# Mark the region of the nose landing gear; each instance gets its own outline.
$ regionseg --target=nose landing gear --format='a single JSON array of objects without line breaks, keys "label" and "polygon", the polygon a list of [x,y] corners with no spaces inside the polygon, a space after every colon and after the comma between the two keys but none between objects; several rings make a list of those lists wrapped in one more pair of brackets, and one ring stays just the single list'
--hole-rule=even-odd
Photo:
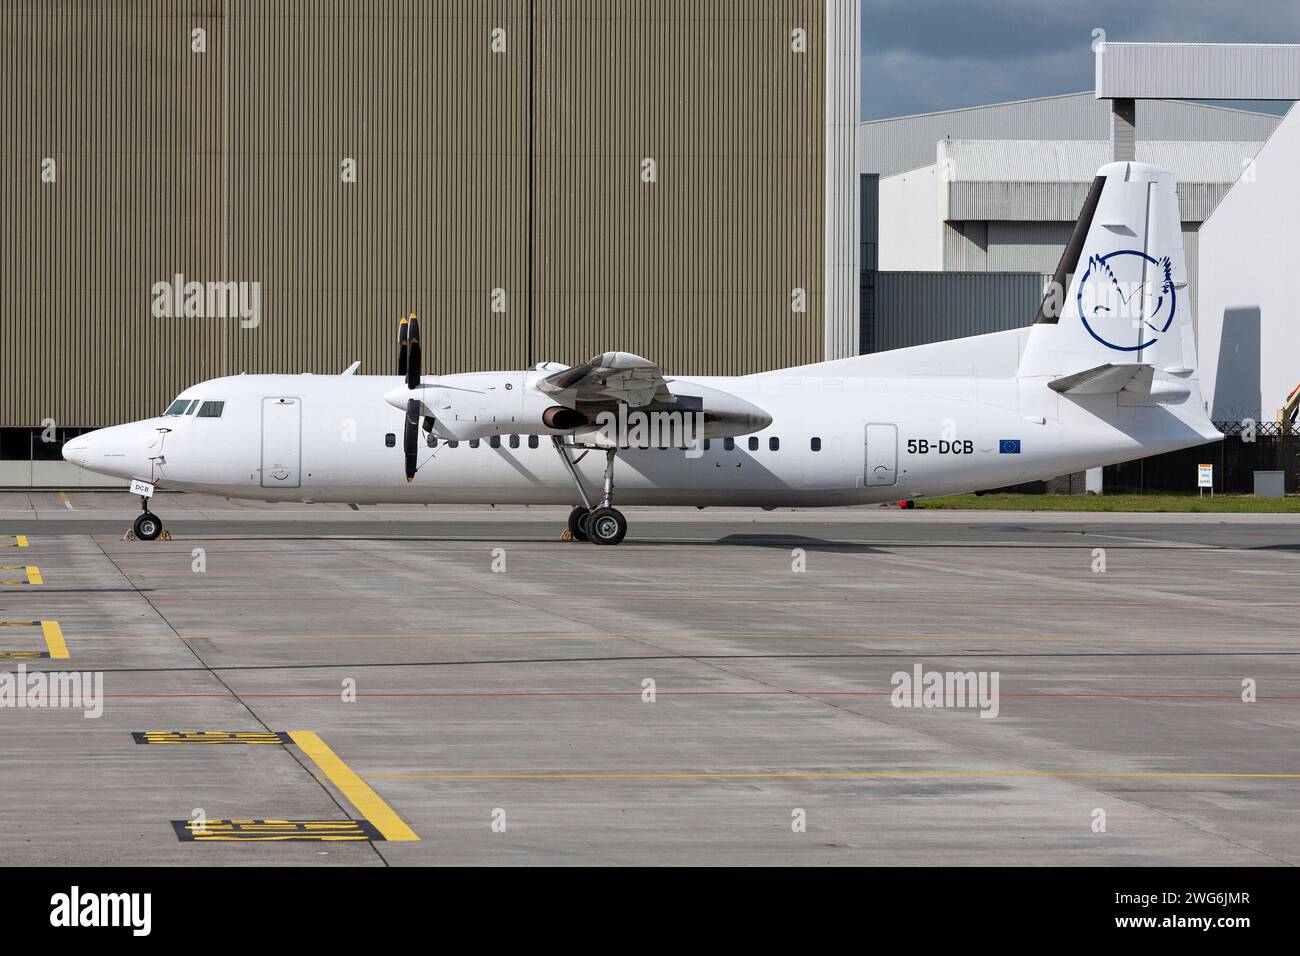
[{"label": "nose landing gear", "polygon": [[132,537],[139,540],[150,541],[155,540],[161,537],[165,540],[170,540],[170,534],[166,532],[160,519],[148,510],[148,498],[141,496],[141,513],[135,520],[131,531],[125,536],[128,540]]}]

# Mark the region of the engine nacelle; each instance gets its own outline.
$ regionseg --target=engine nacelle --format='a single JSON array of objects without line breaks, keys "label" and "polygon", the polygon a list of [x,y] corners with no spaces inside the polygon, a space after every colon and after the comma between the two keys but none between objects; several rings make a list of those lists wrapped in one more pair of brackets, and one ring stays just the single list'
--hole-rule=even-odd
[{"label": "engine nacelle", "polygon": [[412,399],[420,401],[420,417],[432,420],[431,433],[444,440],[468,440],[508,434],[573,435],[602,447],[643,446],[681,446],[683,434],[688,444],[699,438],[739,436],[761,430],[771,424],[771,416],[753,404],[729,392],[688,381],[674,380],[669,383],[672,401],[657,401],[638,408],[610,403],[577,403],[577,408],[561,404],[532,386],[532,381],[552,369],[511,372],[461,373],[423,382],[414,390],[401,385],[386,392],[385,400],[403,411]]}]

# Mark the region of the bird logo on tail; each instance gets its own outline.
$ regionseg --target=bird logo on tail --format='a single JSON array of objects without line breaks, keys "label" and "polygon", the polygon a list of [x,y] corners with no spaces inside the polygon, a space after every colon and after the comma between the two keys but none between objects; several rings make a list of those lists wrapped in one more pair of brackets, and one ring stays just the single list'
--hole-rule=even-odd
[{"label": "bird logo on tail", "polygon": [[1172,261],[1168,255],[1158,259],[1137,250],[1120,250],[1104,255],[1090,255],[1076,296],[1081,320],[1092,337],[1109,348],[1120,351],[1137,351],[1151,346],[1172,326],[1176,310],[1176,294],[1172,276]]}]

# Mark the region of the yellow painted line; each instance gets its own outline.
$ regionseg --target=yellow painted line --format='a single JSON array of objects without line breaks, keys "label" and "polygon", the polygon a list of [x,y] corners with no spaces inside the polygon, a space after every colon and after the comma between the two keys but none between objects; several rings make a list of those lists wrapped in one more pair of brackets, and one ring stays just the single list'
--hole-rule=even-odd
[{"label": "yellow painted line", "polygon": [[61,628],[57,620],[41,620],[41,625],[44,637],[51,659],[66,659],[70,657]]},{"label": "yellow painted line", "polygon": [[[819,641],[900,642],[912,641],[965,643],[986,642],[1012,642],[1081,643],[1110,646],[1145,645],[1170,646],[1256,646],[1261,647],[1290,646],[1290,637],[1266,638],[1194,638],[1146,639],[1099,636],[1006,635],[996,636],[928,635],[832,635],[818,634],[807,639]],[[367,640],[446,640],[472,638],[510,638],[541,640],[562,636],[568,639],[607,641],[642,638],[680,641],[699,638],[789,639],[800,635],[777,632],[695,632],[678,634],[631,631],[624,633],[585,633],[571,634],[556,630],[548,632],[513,633],[509,632],[350,633],[330,633],[329,639]],[[235,641],[268,639],[266,634],[224,634],[207,632],[180,634],[180,639],[195,641]],[[305,633],[284,632],[273,635],[278,640],[321,640],[321,632]],[[130,640],[176,641],[178,636],[173,634],[131,635]],[[123,640],[122,634],[79,635],[79,640]],[[969,657],[978,653],[966,652]]]},{"label": "yellow painted line", "polygon": [[66,509],[72,511],[76,510],[66,492],[60,490],[59,497],[63,502]]},{"label": "yellow painted line", "polygon": [[0,566],[0,571],[24,571],[26,576],[26,580],[16,579],[10,579],[0,580],[0,584],[11,585],[18,585],[23,584],[36,585],[43,584],[43,578],[39,569],[34,566],[8,565]]},{"label": "yellow painted line", "polygon": [[290,731],[289,736],[358,810],[389,842],[418,841],[418,837],[376,793],[330,749],[316,733],[307,731]]},{"label": "yellow painted line", "polygon": [[370,775],[365,779],[378,780],[717,780],[740,779],[872,778],[963,778],[986,777],[1127,778],[1210,778],[1233,779],[1300,779],[1300,773],[1161,772],[1050,771],[811,771],[805,772],[664,773],[507,773],[459,774]]}]

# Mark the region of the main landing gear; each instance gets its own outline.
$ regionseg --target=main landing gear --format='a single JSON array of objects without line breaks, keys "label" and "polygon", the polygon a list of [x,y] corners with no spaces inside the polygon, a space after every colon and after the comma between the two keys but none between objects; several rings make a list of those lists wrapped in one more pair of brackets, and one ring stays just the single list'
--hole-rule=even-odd
[{"label": "main landing gear", "polygon": [[136,538],[141,540],[150,541],[157,539],[163,532],[163,525],[160,519],[148,510],[148,498],[141,496],[141,514],[135,521],[132,529]]},{"label": "main landing gear", "polygon": [[624,539],[627,531],[627,522],[622,513],[613,507],[614,489],[613,472],[617,449],[607,449],[604,479],[603,498],[599,506],[593,508],[562,439],[553,435],[553,442],[573,481],[583,505],[573,509],[568,518],[568,530],[571,540],[588,541],[603,545],[616,545]]}]

